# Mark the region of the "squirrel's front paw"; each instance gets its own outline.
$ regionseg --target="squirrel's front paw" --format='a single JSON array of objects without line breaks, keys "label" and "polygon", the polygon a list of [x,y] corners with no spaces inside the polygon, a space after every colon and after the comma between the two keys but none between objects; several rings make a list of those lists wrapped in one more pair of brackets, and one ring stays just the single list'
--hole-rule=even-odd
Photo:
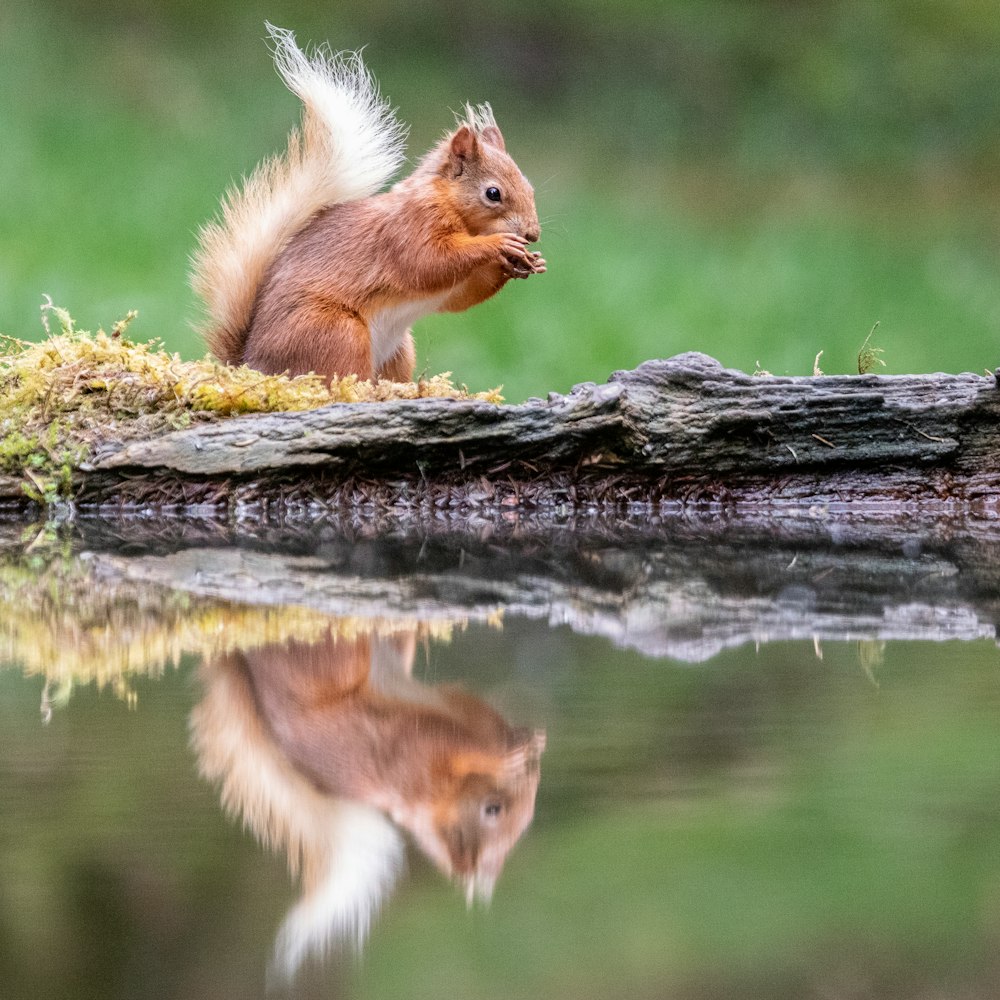
[{"label": "squirrel's front paw", "polygon": [[532,269],[532,273],[537,274],[545,273],[547,269],[546,262],[538,252],[532,252],[528,255],[531,257]]},{"label": "squirrel's front paw", "polygon": [[501,268],[506,276],[512,278],[526,278],[532,274],[545,272],[545,262],[537,252],[527,250],[527,242],[521,237],[514,234],[503,234],[500,245],[501,259]]}]

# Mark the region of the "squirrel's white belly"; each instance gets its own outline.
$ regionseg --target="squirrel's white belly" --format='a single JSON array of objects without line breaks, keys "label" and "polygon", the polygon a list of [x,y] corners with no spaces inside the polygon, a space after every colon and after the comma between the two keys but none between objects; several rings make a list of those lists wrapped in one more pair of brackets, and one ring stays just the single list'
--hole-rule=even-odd
[{"label": "squirrel's white belly", "polygon": [[415,322],[424,316],[436,312],[448,297],[451,291],[430,297],[408,301],[379,311],[368,320],[371,342],[373,368],[377,370],[386,362],[395,355],[402,343],[406,333]]}]

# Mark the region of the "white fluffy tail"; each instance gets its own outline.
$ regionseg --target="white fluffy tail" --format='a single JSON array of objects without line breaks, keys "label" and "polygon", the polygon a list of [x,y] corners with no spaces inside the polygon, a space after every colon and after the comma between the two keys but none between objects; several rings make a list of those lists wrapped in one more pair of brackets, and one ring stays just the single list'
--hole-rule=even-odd
[{"label": "white fluffy tail", "polygon": [[374,916],[392,893],[405,865],[405,843],[402,835],[385,816],[371,807],[344,800],[332,800],[324,833],[325,856],[312,885],[305,885],[303,896],[289,911],[276,937],[270,976],[275,983],[289,984],[308,958],[325,958],[335,948],[352,945],[359,953],[366,942]]},{"label": "white fluffy tail", "polygon": [[229,189],[222,202],[220,217],[204,226],[192,262],[192,286],[205,302],[210,317],[205,336],[211,351],[224,362],[239,363],[257,291],[270,264],[287,243],[320,208],[373,195],[390,180],[403,162],[406,133],[358,53],[335,53],[325,47],[306,54],[296,46],[293,32],[266,24],[274,48],[275,64],[286,85],[304,102],[303,127],[291,133],[286,154],[261,163],[240,188]]}]

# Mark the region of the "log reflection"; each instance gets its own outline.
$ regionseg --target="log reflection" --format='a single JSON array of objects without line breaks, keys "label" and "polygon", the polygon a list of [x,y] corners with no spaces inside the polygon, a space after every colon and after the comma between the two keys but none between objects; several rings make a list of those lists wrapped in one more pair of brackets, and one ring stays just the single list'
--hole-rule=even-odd
[{"label": "log reflection", "polygon": [[301,874],[302,896],[287,916],[276,941],[275,969],[283,978],[292,976],[307,956],[346,941],[362,946],[377,908],[390,896],[404,866],[404,831],[441,872],[463,885],[468,901],[489,899],[509,853],[533,818],[545,732],[512,727],[485,701],[455,686],[427,685],[411,677],[415,653],[424,629],[412,627],[380,633],[355,621],[334,620],[328,633],[316,642],[287,641],[224,654],[207,660],[202,669],[204,696],[192,715],[192,734],[202,774],[220,786],[222,800],[269,848],[286,850],[291,873]]}]

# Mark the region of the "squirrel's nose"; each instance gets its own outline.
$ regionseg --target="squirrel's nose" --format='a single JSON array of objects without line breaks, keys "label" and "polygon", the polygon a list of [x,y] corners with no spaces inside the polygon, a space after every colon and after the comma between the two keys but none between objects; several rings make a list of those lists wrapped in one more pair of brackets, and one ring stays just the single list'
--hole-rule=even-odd
[{"label": "squirrel's nose", "polygon": [[523,234],[525,240],[529,243],[533,243],[539,240],[540,234],[539,228],[535,227],[536,228],[526,229]]}]

